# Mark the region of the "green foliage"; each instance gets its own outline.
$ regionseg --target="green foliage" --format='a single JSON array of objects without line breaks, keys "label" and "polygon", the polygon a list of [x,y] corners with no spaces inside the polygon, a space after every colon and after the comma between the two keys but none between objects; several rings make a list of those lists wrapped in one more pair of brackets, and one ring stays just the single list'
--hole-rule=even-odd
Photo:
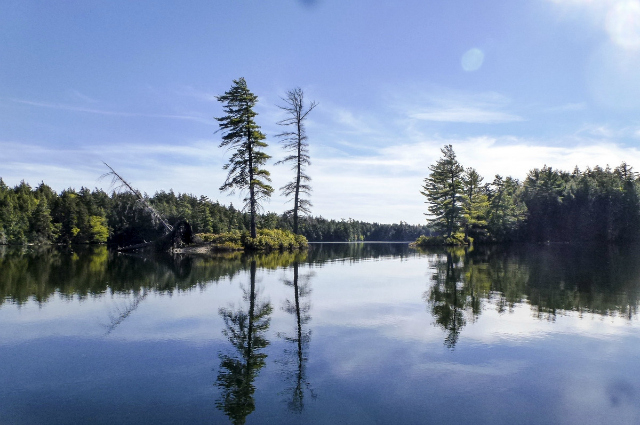
[{"label": "green foliage", "polygon": [[414,247],[420,248],[424,248],[436,246],[459,246],[468,245],[473,242],[473,238],[466,237],[464,233],[458,232],[447,237],[442,235],[438,236],[420,236],[416,241],[411,244]]},{"label": "green foliage", "polygon": [[215,249],[220,250],[227,250],[231,251],[243,249],[242,241],[240,232],[236,230],[236,231],[222,233],[218,234],[204,233],[196,234],[196,237],[206,243],[213,244]]},{"label": "green foliage", "polygon": [[463,180],[464,168],[458,161],[451,145],[446,145],[441,151],[444,157],[429,167],[430,175],[425,179],[422,194],[427,198],[428,210],[432,217],[429,221],[432,227],[437,231],[448,237],[459,231],[462,226]]},{"label": "green foliage", "polygon": [[109,235],[109,230],[107,226],[107,221],[106,217],[98,216],[90,216],[89,220],[91,237],[90,241],[94,243],[106,243]]},{"label": "green foliage", "polygon": [[487,223],[488,236],[487,240],[501,242],[519,240],[527,217],[527,208],[522,196],[523,192],[522,185],[516,180],[510,177],[504,179],[497,174],[491,185],[489,192],[489,205]]},{"label": "green foliage", "polygon": [[530,171],[523,185],[523,198],[528,210],[526,229],[527,239],[535,242],[558,241],[599,241],[606,242],[634,240],[640,238],[640,180],[631,167],[624,163],[615,169],[596,167],[587,169],[583,172],[576,168],[572,174],[547,167]]},{"label": "green foliage", "polygon": [[242,238],[242,243],[245,249],[261,251],[302,249],[307,248],[308,244],[307,240],[304,236],[295,234],[289,231],[285,231],[277,229],[262,229],[257,232],[257,236],[253,238],[247,233],[243,233]]},{"label": "green foliage", "polygon": [[235,150],[223,168],[228,171],[227,177],[220,190],[233,192],[237,189],[248,192],[244,199],[245,207],[249,212],[251,220],[250,228],[251,236],[256,238],[256,217],[262,201],[270,197],[274,189],[267,183],[271,181],[269,172],[262,167],[270,156],[261,150],[268,145],[263,141],[266,137],[255,122],[254,118],[257,114],[253,109],[257,101],[257,97],[249,91],[243,77],[233,81],[233,86],[223,96],[218,96],[217,100],[223,103],[224,116],[216,118],[223,133],[221,147]]},{"label": "green foliage", "polygon": [[[422,235],[428,235],[432,233],[432,229],[425,225],[411,225],[405,222],[391,224],[371,223],[351,219],[347,220],[330,220],[319,217],[300,217],[299,233],[305,236],[309,241],[316,242],[374,241],[411,241]],[[292,229],[292,221],[290,216],[282,216],[280,221],[276,227],[283,229]]]},{"label": "green foliage", "polygon": [[492,184],[482,185],[482,179],[474,169],[468,168],[465,172],[456,159],[450,144],[442,149],[443,157],[430,167],[431,173],[425,180],[422,193],[426,197],[436,238],[420,239],[420,245],[454,245],[460,242],[456,234],[463,231],[465,235],[463,243],[470,243],[472,239],[481,242],[505,242],[516,241],[549,242],[596,241],[605,242],[640,240],[640,179],[632,167],[624,163],[614,169],[597,167],[582,172],[577,168],[571,173],[557,170],[547,166],[530,170],[523,184],[510,177],[503,178],[497,174]]},{"label": "green foliage", "polygon": [[256,238],[251,238],[250,234],[246,231],[242,233],[236,231],[219,234],[197,234],[196,236],[203,242],[214,245],[216,249],[227,250],[239,250],[244,249],[252,251],[273,251],[278,250],[282,251],[289,250],[303,249],[308,247],[308,243],[305,237],[301,235],[296,235],[289,231],[274,229],[259,229]]},{"label": "green foliage", "polygon": [[465,238],[470,239],[481,237],[486,237],[487,231],[487,217],[489,206],[487,187],[482,185],[483,178],[472,168],[467,168],[462,178],[462,188],[463,192],[462,199],[462,223],[464,230]]},{"label": "green foliage", "polygon": [[[114,193],[110,195],[101,190],[90,190],[83,188],[79,191],[68,189],[58,194],[42,182],[35,190],[25,183],[9,189],[0,178],[0,244],[53,243],[95,243],[103,241],[106,233],[108,243],[123,246],[155,240],[164,234],[163,228],[130,193]],[[242,233],[250,229],[250,216],[231,205],[225,206],[204,196],[197,197],[190,194],[176,194],[172,190],[158,192],[146,200],[171,224],[186,219],[191,225],[194,233],[209,233],[216,234],[232,232]],[[299,233],[312,241],[411,241],[423,234],[431,234],[427,226],[410,225],[403,222],[392,224],[369,223],[355,220],[330,220],[319,217],[300,217]],[[278,229],[291,231],[293,227],[293,217],[287,214],[266,213],[258,220],[261,229]],[[99,222],[95,217],[107,219]],[[16,192],[22,193],[19,198]]]}]

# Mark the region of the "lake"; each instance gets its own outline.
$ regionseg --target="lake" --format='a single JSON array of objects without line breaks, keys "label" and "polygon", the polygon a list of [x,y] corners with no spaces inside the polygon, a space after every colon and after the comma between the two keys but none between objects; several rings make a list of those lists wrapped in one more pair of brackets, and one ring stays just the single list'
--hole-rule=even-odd
[{"label": "lake", "polygon": [[7,424],[201,424],[515,424],[639,424],[640,416],[640,326],[637,315],[640,298],[640,247],[576,247],[561,245],[417,251],[398,243],[356,243],[352,244],[312,244],[309,253],[258,255],[227,254],[216,257],[127,255],[109,251],[103,246],[63,248],[0,248],[0,423]]}]

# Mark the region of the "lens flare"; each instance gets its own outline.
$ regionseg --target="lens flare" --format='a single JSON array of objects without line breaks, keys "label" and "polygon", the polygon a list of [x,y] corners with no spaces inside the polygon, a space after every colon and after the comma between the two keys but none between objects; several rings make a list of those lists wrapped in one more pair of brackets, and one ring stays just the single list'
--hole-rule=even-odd
[{"label": "lens flare", "polygon": [[478,70],[482,65],[484,60],[484,54],[481,50],[476,48],[472,48],[463,54],[461,59],[461,63],[463,70],[469,72]]},{"label": "lens flare", "polygon": [[640,49],[640,1],[634,0],[619,2],[608,13],[606,19],[606,29],[612,41],[621,47],[628,49]]}]

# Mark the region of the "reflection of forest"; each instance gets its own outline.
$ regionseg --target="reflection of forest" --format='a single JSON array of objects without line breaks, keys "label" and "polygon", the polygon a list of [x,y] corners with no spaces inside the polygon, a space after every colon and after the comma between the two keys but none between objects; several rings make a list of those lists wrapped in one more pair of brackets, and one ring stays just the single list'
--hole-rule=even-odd
[{"label": "reflection of forest", "polygon": [[471,314],[464,315],[465,320],[473,319],[482,309],[479,303],[488,301],[501,311],[509,311],[516,303],[529,302],[538,316],[553,319],[558,312],[566,310],[607,315],[634,316],[637,312],[640,288],[640,246],[589,246],[579,247],[566,245],[497,247],[477,248],[470,251],[458,250],[449,253],[452,266],[446,267],[447,257],[441,249],[419,254],[402,244],[353,243],[349,244],[313,244],[309,252],[249,255],[238,253],[215,256],[180,256],[162,255],[149,257],[123,254],[107,250],[105,246],[82,246],[70,248],[48,247],[17,249],[0,246],[0,302],[24,303],[30,299],[45,303],[55,293],[68,297],[100,296],[110,293],[142,294],[148,291],[173,292],[199,288],[224,278],[231,278],[250,268],[251,261],[255,260],[257,267],[272,269],[289,266],[296,262],[312,264],[316,267],[335,261],[359,261],[371,258],[404,258],[426,254],[435,259],[437,281],[433,296],[454,298],[441,306],[445,311],[452,302],[471,308]]},{"label": "reflection of forest", "polygon": [[289,252],[252,255],[245,255],[241,253],[231,253],[212,256],[161,255],[145,256],[120,253],[108,250],[105,246],[81,246],[72,248],[45,247],[25,249],[9,249],[0,246],[0,304],[7,300],[20,304],[32,299],[45,303],[55,292],[67,297],[77,296],[81,298],[89,296],[99,296],[106,293],[140,293],[150,290],[161,292],[183,291],[201,287],[224,278],[232,278],[242,271],[249,269],[251,261],[255,260],[258,267],[273,269],[287,266],[295,261],[304,261],[307,254],[303,252],[293,253]]},{"label": "reflection of forest", "polygon": [[512,311],[515,305],[526,302],[530,305],[536,317],[552,320],[562,311],[572,311],[625,317],[630,319],[637,314],[640,291],[640,263],[636,260],[640,252],[640,247],[578,247],[565,245],[539,246],[522,245],[506,250],[499,247],[480,249],[450,249],[444,254],[434,252],[432,284],[425,298],[438,326],[447,332],[444,344],[451,348],[455,346],[461,331],[468,321],[475,321],[485,308],[496,308],[499,312]]},{"label": "reflection of forest", "polygon": [[67,297],[99,296],[107,293],[130,293],[139,294],[149,290],[163,292],[182,291],[200,287],[227,277],[232,278],[240,272],[248,270],[250,261],[255,260],[258,267],[272,269],[289,266],[295,262],[320,265],[332,261],[359,261],[367,258],[417,256],[416,252],[409,249],[407,244],[388,244],[346,243],[342,244],[314,244],[308,252],[277,252],[262,254],[225,253],[216,255],[198,256],[160,254],[150,255],[126,254],[108,250],[105,246],[86,246],[58,247],[48,246],[21,248],[0,246],[0,305],[7,300],[20,304],[32,299],[45,303],[55,292]]},{"label": "reflection of forest", "polygon": [[259,292],[256,288],[256,273],[257,265],[255,259],[250,262],[250,284],[249,289],[243,288],[245,306],[237,309],[222,308],[218,311],[225,323],[225,328],[223,332],[235,350],[230,354],[220,354],[220,366],[217,379],[217,385],[221,390],[221,394],[216,406],[224,412],[234,424],[244,424],[247,416],[256,408],[253,395],[255,391],[254,381],[265,364],[267,355],[262,351],[270,344],[265,335],[270,325],[271,303],[260,301]]},{"label": "reflection of forest", "polygon": [[413,249],[409,248],[408,243],[378,243],[355,242],[351,243],[325,243],[311,244],[307,262],[319,265],[328,262],[357,262],[362,260],[389,257],[401,258],[418,256],[420,253]]},{"label": "reflection of forest", "polygon": [[285,349],[284,374],[288,385],[285,391],[288,397],[287,403],[290,410],[300,414],[304,409],[304,398],[307,391],[315,398],[310,385],[306,377],[306,367],[308,347],[310,342],[311,331],[305,327],[311,319],[310,314],[311,305],[308,299],[311,293],[310,280],[312,273],[299,276],[299,263],[295,262],[293,266],[293,280],[285,279],[284,283],[293,289],[293,300],[287,299],[282,309],[296,318],[295,332],[291,334],[280,333],[277,335],[292,345]]}]

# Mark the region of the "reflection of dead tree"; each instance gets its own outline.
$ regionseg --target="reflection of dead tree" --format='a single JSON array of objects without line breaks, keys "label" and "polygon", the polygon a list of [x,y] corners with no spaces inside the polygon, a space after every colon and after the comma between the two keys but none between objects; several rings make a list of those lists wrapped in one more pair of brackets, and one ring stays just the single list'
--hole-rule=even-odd
[{"label": "reflection of dead tree", "polygon": [[132,302],[129,305],[122,309],[116,307],[116,314],[109,313],[110,324],[106,325],[107,331],[105,335],[108,335],[115,330],[116,327],[120,325],[123,321],[127,319],[131,313],[136,310],[140,303],[145,299],[148,294],[145,290],[142,295],[136,296]]},{"label": "reflection of dead tree", "polygon": [[282,362],[285,367],[285,378],[288,383],[286,392],[290,393],[290,399],[287,406],[292,412],[301,413],[304,409],[304,402],[305,388],[315,400],[316,395],[306,377],[306,364],[308,360],[307,354],[311,336],[311,331],[303,328],[311,319],[310,313],[311,305],[308,299],[311,292],[309,281],[313,274],[299,276],[299,262],[293,262],[293,280],[284,280],[285,285],[294,287],[294,303],[287,299],[283,308],[284,311],[296,316],[296,331],[295,336],[289,336],[283,333],[278,333],[279,337],[294,345],[294,349],[285,349],[286,359]]},{"label": "reflection of dead tree", "polygon": [[148,210],[149,210],[154,219],[162,223],[165,229],[165,233],[173,232],[173,227],[150,205],[138,190],[134,188],[121,176],[110,166],[106,162],[102,162],[110,169],[110,172],[103,174],[100,178],[109,177],[113,178],[111,184],[115,191],[124,189],[136,196],[139,202]]}]

